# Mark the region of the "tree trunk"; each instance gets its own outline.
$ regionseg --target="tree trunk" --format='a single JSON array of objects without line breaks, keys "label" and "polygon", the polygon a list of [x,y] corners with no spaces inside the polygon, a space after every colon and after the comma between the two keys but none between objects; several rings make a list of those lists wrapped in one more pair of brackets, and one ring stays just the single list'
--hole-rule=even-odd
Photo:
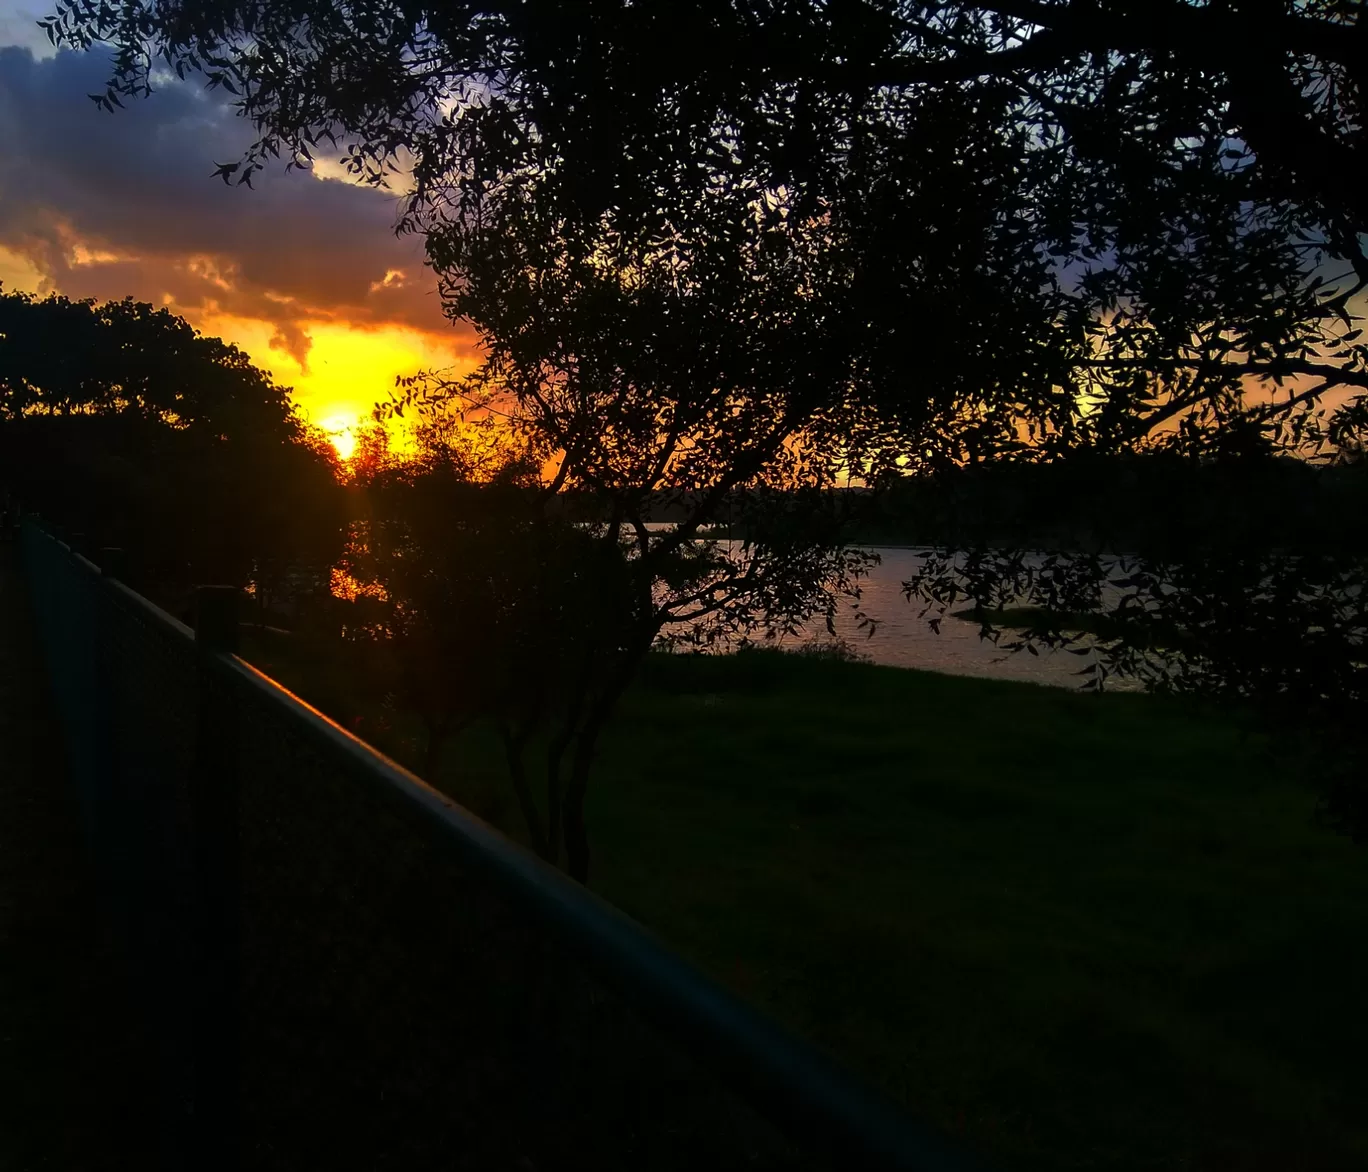
[{"label": "tree trunk", "polygon": [[523,746],[514,735],[506,731],[500,731],[504,744],[506,761],[510,776],[533,848],[540,857],[555,862],[548,849],[548,840],[528,782],[523,757]]},{"label": "tree trunk", "polygon": [[595,705],[576,739],[569,778],[564,797],[563,823],[568,875],[587,887],[590,862],[590,852],[584,806],[589,776],[598,738],[616,704],[622,688],[615,688]]},{"label": "tree trunk", "polygon": [[[587,886],[589,871],[590,855],[584,805],[590,771],[598,738],[627,687],[643,657],[649,650],[657,628],[642,632],[636,646],[627,651],[603,692],[594,700],[584,721],[575,734],[573,721],[566,724],[567,745],[574,744],[570,776],[564,792],[560,815],[560,824],[566,852],[566,871],[573,879]],[[558,778],[560,756],[565,746],[555,756],[555,771]],[[575,713],[580,712],[580,704],[576,704]]]},{"label": "tree trunk", "polygon": [[563,810],[561,769],[566,751],[573,742],[588,685],[587,678],[582,678],[561,730],[552,740],[547,749],[546,795],[548,816],[548,833],[549,861],[558,864],[561,845],[563,838]]}]

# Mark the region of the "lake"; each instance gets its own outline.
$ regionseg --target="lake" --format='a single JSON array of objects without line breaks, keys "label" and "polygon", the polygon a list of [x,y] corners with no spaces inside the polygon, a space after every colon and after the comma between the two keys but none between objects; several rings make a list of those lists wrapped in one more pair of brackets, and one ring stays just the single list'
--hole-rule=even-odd
[{"label": "lake", "polygon": [[[879,623],[872,637],[858,629],[847,600],[841,603],[836,624],[837,634],[876,664],[1076,688],[1084,681],[1078,673],[1091,658],[1042,649],[1039,655],[1006,653],[979,637],[979,625],[946,615],[937,632],[919,615],[920,604],[906,601],[901,585],[915,574],[925,553],[923,548],[900,546],[860,546],[879,555],[880,561],[863,581],[862,608]],[[794,646],[813,638],[823,641],[829,639],[824,623],[816,622],[797,636],[782,641],[781,645]],[[1140,691],[1142,686],[1133,680],[1108,681],[1108,690]],[[339,593],[338,571],[334,571],[330,589]],[[673,526],[656,522],[647,527],[659,531]]]},{"label": "lake", "polygon": [[[862,609],[879,623],[872,637],[859,630],[849,606],[843,602],[836,624],[837,634],[877,664],[971,676],[1017,680],[1062,687],[1078,687],[1084,678],[1076,674],[1091,658],[1042,649],[1037,657],[1026,652],[1007,654],[979,636],[980,625],[946,615],[937,634],[919,614],[922,604],[906,601],[901,585],[917,571],[925,552],[920,548],[892,546],[861,546],[879,555],[881,559],[863,582]],[[824,623],[818,622],[799,636],[785,641],[786,646],[801,643],[808,638],[828,639]],[[1107,690],[1142,691],[1138,681],[1108,681]]]}]

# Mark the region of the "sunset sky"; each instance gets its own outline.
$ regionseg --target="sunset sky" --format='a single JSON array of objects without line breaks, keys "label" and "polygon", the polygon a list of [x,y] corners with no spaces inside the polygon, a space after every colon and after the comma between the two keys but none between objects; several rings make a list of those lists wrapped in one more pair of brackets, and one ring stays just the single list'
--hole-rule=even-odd
[{"label": "sunset sky", "polygon": [[235,160],[251,137],[250,128],[200,83],[163,79],[153,96],[111,116],[97,109],[86,95],[103,90],[109,64],[102,54],[55,53],[34,24],[46,8],[29,0],[0,0],[0,280],[6,289],[105,299],[132,296],[180,313],[200,330],[237,344],[293,392],[305,416],[331,432],[346,455],[350,427],[386,395],[396,376],[431,367],[472,366],[472,332],[445,321],[417,237],[395,237],[398,197],[350,184],[336,165],[286,173],[282,165],[254,178],[255,190],[227,187],[211,175],[215,164]]},{"label": "sunset sky", "polygon": [[[399,196],[356,186],[332,159],[310,172],[285,172],[283,163],[254,178],[255,189],[231,188],[212,176],[215,164],[236,160],[251,138],[251,128],[228,109],[227,95],[207,93],[201,80],[154,76],[155,94],[110,116],[86,96],[103,90],[110,68],[105,54],[55,53],[35,22],[46,13],[46,0],[0,0],[0,275],[5,288],[104,299],[128,296],[172,309],[203,331],[235,343],[293,391],[304,416],[333,434],[340,451],[348,454],[351,427],[388,394],[396,376],[427,368],[469,369],[474,363],[473,334],[442,317],[433,274],[423,265],[420,239],[395,237]],[[1341,390],[1326,397],[1332,405],[1350,394]],[[1292,394],[1303,385],[1291,379],[1283,393]]]}]

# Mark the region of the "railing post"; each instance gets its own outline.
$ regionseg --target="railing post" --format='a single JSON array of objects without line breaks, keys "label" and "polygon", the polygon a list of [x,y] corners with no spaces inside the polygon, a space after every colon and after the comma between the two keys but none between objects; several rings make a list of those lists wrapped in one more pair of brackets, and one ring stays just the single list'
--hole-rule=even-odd
[{"label": "railing post", "polygon": [[240,1165],[240,984],[237,727],[234,696],[213,659],[220,654],[237,652],[238,592],[234,587],[208,586],[196,590],[195,635],[199,655],[196,765],[192,797],[195,859],[200,901],[194,1039],[195,1050],[194,1105],[197,1167],[208,1172],[236,1172]]}]

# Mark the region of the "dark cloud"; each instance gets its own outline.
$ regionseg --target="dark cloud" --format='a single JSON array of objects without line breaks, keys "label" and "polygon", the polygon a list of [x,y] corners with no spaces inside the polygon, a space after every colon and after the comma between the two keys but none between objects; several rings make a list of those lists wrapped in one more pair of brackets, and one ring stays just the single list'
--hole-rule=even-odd
[{"label": "dark cloud", "polygon": [[251,131],[223,102],[196,85],[165,81],[152,96],[112,115],[99,111],[86,95],[103,91],[109,61],[102,55],[65,52],[37,61],[26,48],[0,48],[0,245],[28,258],[55,289],[72,296],[135,297],[161,304],[168,295],[182,312],[215,312],[264,320],[276,327],[272,344],[302,360],[310,345],[303,323],[330,319],[363,327],[391,323],[449,333],[418,238],[394,236],[400,206],[395,196],[282,169],[255,177],[255,190],[227,186],[210,176],[216,163],[237,159]]},{"label": "dark cloud", "polygon": [[312,338],[306,330],[295,322],[282,322],[277,324],[276,329],[269,341],[271,347],[289,354],[299,365],[305,374],[309,373],[308,357],[312,344]]}]

